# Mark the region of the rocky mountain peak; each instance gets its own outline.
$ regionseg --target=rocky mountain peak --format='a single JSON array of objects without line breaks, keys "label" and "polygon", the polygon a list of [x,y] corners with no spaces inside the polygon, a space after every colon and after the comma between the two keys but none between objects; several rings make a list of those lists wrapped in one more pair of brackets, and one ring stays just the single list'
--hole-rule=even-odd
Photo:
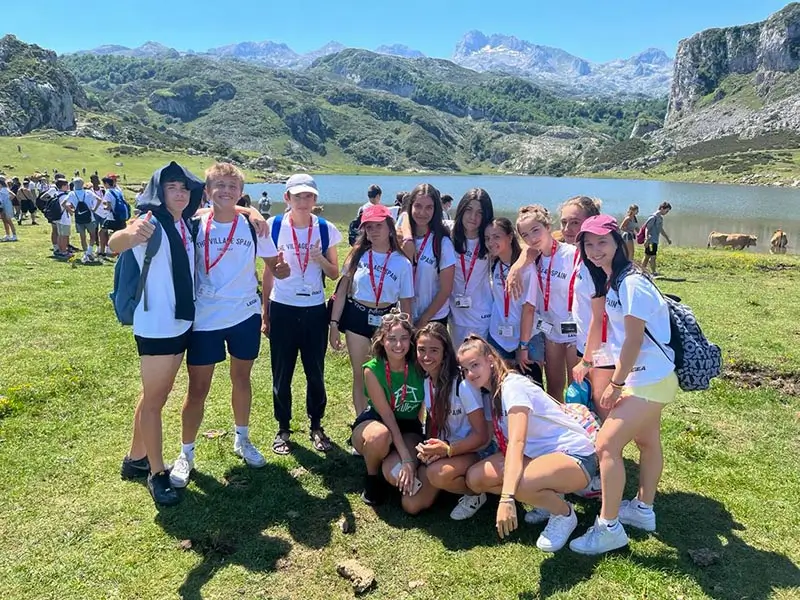
[{"label": "rocky mountain peak", "polygon": [[419,51],[402,44],[393,44],[389,45],[382,45],[375,49],[376,53],[402,57],[407,58],[424,58],[426,55]]}]

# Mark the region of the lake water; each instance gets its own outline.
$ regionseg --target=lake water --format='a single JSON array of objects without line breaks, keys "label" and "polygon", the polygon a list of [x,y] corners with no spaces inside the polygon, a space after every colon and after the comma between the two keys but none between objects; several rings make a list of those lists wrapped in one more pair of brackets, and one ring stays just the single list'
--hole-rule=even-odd
[{"label": "lake water", "polygon": [[[674,208],[665,219],[665,228],[675,244],[682,246],[705,247],[709,231],[758,235],[758,245],[747,251],[768,252],[770,239],[775,229],[782,228],[789,236],[789,252],[793,253],[800,233],[800,189],[771,187],[683,183],[633,180],[535,177],[531,176],[359,176],[321,175],[315,177],[320,189],[320,204],[324,205],[326,218],[342,223],[353,219],[358,206],[366,202],[366,189],[373,183],[382,186],[384,204],[392,204],[396,193],[410,190],[419,183],[425,182],[454,197],[453,214],[459,199],[469,188],[482,187],[491,195],[496,212],[504,216],[513,216],[519,207],[532,203],[542,204],[553,212],[564,199],[581,194],[603,199],[603,212],[614,215],[621,220],[630,204],[638,204],[640,208],[640,224],[663,201],[669,201]],[[280,184],[248,184],[246,190],[254,200],[266,189],[274,203],[282,198],[284,186]]]}]

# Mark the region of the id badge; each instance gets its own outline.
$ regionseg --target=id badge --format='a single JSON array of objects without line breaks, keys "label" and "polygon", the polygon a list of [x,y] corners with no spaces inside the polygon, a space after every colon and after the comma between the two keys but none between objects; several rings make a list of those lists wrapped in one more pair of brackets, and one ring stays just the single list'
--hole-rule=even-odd
[{"label": "id badge", "polygon": [[455,304],[457,308],[462,308],[467,309],[471,308],[471,296],[456,296],[455,300]]},{"label": "id badge", "polygon": [[566,321],[561,323],[560,327],[562,335],[573,336],[577,336],[577,324],[573,321]]},{"label": "id badge", "polygon": [[199,297],[200,296],[207,297],[211,298],[215,296],[215,291],[214,287],[208,284],[200,284],[197,291]]},{"label": "id badge", "polygon": [[368,325],[374,327],[379,327],[382,322],[382,316],[378,314],[367,314]]},{"label": "id badge", "polygon": [[513,325],[498,325],[498,335],[501,337],[513,337]]},{"label": "id badge", "polygon": [[312,288],[310,284],[303,283],[297,290],[295,295],[299,296],[310,297],[312,294]]},{"label": "id badge", "polygon": [[553,325],[550,323],[539,318],[536,324],[536,330],[541,332],[547,334],[551,333],[553,329]]},{"label": "id badge", "polygon": [[599,367],[614,366],[614,359],[606,344],[602,344],[600,348],[594,351],[592,355],[593,363],[594,367]]}]

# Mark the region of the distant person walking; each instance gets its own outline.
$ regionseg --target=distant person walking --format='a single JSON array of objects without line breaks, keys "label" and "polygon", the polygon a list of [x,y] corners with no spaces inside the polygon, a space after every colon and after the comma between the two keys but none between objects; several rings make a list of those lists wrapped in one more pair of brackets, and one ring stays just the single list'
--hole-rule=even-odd
[{"label": "distant person walking", "polygon": [[669,245],[671,245],[672,241],[663,227],[663,219],[672,209],[671,204],[667,202],[662,202],[657,211],[649,217],[643,226],[646,230],[645,237],[645,258],[641,268],[646,271],[649,263],[652,276],[660,275],[657,271],[656,262],[660,237],[663,235]]},{"label": "distant person walking", "polygon": [[625,217],[622,221],[620,228],[625,245],[628,257],[630,260],[634,260],[635,246],[635,241],[638,230],[638,222],[637,217],[639,210],[638,205],[632,203],[629,207]]}]

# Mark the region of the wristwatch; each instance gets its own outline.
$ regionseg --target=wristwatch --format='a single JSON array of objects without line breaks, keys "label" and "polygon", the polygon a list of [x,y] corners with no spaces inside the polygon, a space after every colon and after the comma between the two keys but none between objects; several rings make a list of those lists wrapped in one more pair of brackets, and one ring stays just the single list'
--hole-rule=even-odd
[{"label": "wristwatch", "polygon": [[519,345],[518,346],[518,350],[523,350],[528,349],[528,343],[520,341]]}]

